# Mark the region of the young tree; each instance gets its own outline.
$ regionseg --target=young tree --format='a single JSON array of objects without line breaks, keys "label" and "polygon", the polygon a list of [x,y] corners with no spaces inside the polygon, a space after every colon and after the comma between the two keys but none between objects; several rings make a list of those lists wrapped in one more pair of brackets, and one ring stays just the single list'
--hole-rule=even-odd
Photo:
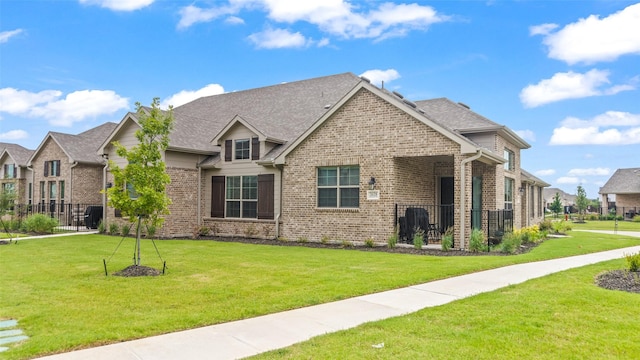
[{"label": "young tree", "polygon": [[587,198],[586,192],[580,184],[577,188],[576,197],[576,206],[578,210],[579,216],[580,221],[583,221],[584,217],[584,213],[588,206],[589,202]]},{"label": "young tree", "polygon": [[168,207],[171,201],[165,193],[166,185],[170,183],[170,176],[165,172],[166,166],[162,158],[162,152],[167,149],[169,141],[169,135],[173,127],[173,112],[171,106],[168,111],[164,111],[159,108],[159,98],[154,98],[150,108],[143,107],[140,103],[136,103],[138,122],[141,128],[137,130],[135,134],[138,144],[128,149],[116,141],[113,143],[117,155],[127,160],[128,164],[123,168],[118,167],[113,161],[109,159],[109,166],[114,178],[114,186],[107,190],[109,205],[121,211],[123,216],[127,217],[131,223],[137,222],[136,239],[136,248],[137,260],[134,256],[134,265],[140,265],[140,227],[143,222],[148,226],[160,226],[164,220],[160,215],[169,214]]},{"label": "young tree", "polygon": [[560,196],[559,193],[556,192],[556,193],[553,198],[553,201],[550,206],[550,209],[554,214],[556,218],[558,215],[562,210],[562,204],[560,200]]}]

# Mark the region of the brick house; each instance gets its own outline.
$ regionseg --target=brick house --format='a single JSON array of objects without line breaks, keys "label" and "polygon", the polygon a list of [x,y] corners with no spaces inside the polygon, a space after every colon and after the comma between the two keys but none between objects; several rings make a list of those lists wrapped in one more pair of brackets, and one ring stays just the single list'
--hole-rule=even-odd
[{"label": "brick house", "polygon": [[98,147],[118,124],[108,122],[99,126],[76,135],[54,132],[49,132],[28,160],[29,168],[32,169],[33,203],[36,212],[43,212],[60,213],[65,212],[65,208],[70,205],[79,207],[77,211],[84,213],[86,205],[102,205],[104,196],[100,192],[103,187],[103,182],[105,167],[105,160],[97,152]]},{"label": "brick house", "polygon": [[616,204],[608,209],[611,212],[616,212],[617,215],[621,215],[628,219],[632,219],[635,215],[640,214],[640,168],[626,168],[622,169],[617,169],[607,182],[600,188],[599,193],[601,201],[606,210],[610,203]]},{"label": "brick house", "polygon": [[[196,228],[207,226],[219,235],[277,237],[315,241],[326,239],[360,242],[369,239],[382,244],[407,218],[407,209],[421,208],[434,232],[439,234],[448,227],[454,229],[456,248],[466,249],[472,226],[489,231],[485,213],[506,208],[515,226],[534,219],[536,212],[522,216],[522,209],[528,209],[517,192],[521,183],[536,189],[545,184],[522,177],[519,151],[530,146],[509,129],[482,117],[463,105],[444,99],[412,102],[393,92],[381,89],[350,73],[335,75],[201,98],[174,109],[175,124],[169,147],[163,155],[172,182],[166,191],[173,202],[160,236],[190,236]],[[139,127],[135,114],[128,113],[97,153],[105,153],[119,165],[124,166],[123,159],[118,159],[111,144],[115,140],[126,146],[136,145],[134,134]],[[108,209],[106,222],[117,221],[115,209]]]},{"label": "brick house", "polygon": [[17,195],[13,203],[20,204],[24,204],[31,200],[32,188],[31,181],[31,169],[28,168],[28,160],[34,152],[17,144],[5,143],[0,143],[0,190],[13,192]]}]

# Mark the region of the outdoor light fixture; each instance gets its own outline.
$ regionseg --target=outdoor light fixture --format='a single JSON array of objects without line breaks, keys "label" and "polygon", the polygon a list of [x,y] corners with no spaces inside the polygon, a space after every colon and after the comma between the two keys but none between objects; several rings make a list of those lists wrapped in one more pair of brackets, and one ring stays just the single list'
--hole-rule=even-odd
[{"label": "outdoor light fixture", "polygon": [[370,190],[374,190],[375,188],[376,183],[376,179],[373,177],[371,177],[368,183],[370,187]]},{"label": "outdoor light fixture", "polygon": [[519,193],[520,195],[524,195],[525,191],[524,187],[519,187]]}]

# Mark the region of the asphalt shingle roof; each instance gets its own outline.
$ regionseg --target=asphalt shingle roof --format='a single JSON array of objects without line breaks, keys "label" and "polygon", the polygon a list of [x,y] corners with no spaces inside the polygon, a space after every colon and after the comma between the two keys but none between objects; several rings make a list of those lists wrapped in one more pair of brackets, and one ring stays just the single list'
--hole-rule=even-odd
[{"label": "asphalt shingle roof", "polygon": [[49,135],[58,143],[65,153],[69,156],[71,161],[87,163],[102,163],[103,161],[100,155],[97,154],[97,151],[100,146],[117,126],[116,123],[108,122],[101,125],[76,135],[56,132],[50,132]]},{"label": "asphalt shingle roof", "polygon": [[5,149],[9,155],[13,158],[17,166],[26,166],[31,155],[33,154],[34,150],[30,150],[23,147],[17,144],[7,143],[0,142],[0,153],[2,153]]},{"label": "asphalt shingle roof", "polygon": [[416,101],[415,104],[424,111],[426,116],[443,126],[455,131],[463,132],[470,129],[477,130],[487,129],[488,130],[495,130],[504,126],[494,122],[458,103],[456,103],[446,98],[437,98],[435,99]]},{"label": "asphalt shingle roof", "polygon": [[625,194],[640,193],[640,168],[627,168],[625,169],[618,169],[598,192],[601,194]]},{"label": "asphalt shingle roof", "polygon": [[362,80],[351,72],[259,88],[204,97],[178,107],[174,108],[174,130],[170,136],[170,147],[191,149],[208,152],[218,151],[217,144],[211,144],[212,139],[237,115],[267,137],[290,142],[298,137]]}]

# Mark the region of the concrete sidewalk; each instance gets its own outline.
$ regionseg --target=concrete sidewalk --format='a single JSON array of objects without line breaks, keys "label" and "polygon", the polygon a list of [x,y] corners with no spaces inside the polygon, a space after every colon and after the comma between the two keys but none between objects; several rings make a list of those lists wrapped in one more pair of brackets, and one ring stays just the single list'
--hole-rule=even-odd
[{"label": "concrete sidewalk", "polygon": [[609,260],[621,258],[626,254],[640,252],[639,246],[585,255],[514,265],[374,294],[238,321],[92,348],[41,358],[53,360],[98,359],[136,360],[191,359],[237,359],[288,346],[324,334],[355,327],[361,324],[407,314],[429,307],[445,304],[456,300],[508,286],[561,271]]}]

